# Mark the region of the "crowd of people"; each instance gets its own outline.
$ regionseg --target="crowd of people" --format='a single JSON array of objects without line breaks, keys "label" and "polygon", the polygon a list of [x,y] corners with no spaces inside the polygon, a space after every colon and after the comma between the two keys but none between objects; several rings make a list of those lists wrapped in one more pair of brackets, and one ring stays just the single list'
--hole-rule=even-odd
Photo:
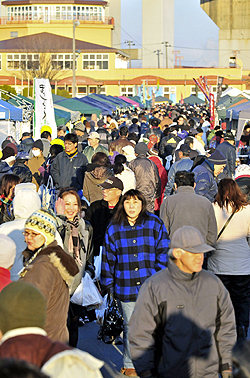
[{"label": "crowd of people", "polygon": [[[238,342],[247,344],[250,302],[250,247],[248,241],[250,234],[250,167],[237,158],[234,130],[225,130],[222,125],[212,126],[209,112],[204,105],[163,105],[148,109],[135,109],[89,120],[83,117],[70,128],[63,124],[58,127],[57,138],[52,139],[52,129],[46,125],[41,128],[40,139],[33,140],[31,132],[24,132],[18,144],[10,135],[2,143],[0,167],[0,367],[8,372],[16,366],[28,371],[30,367],[20,360],[36,365],[34,377],[66,377],[68,372],[77,377],[101,377],[103,362],[77,349],[79,324],[85,320],[95,321],[94,306],[85,307],[70,300],[80,287],[83,276],[90,277],[102,294],[116,300],[124,321],[123,340],[118,335],[113,342],[124,345],[122,375],[146,378],[186,378],[205,377],[212,378],[247,377],[244,362],[239,357]],[[246,124],[240,144],[244,149],[249,143],[250,125]],[[50,198],[50,202],[44,203],[44,190]],[[71,362],[76,360],[74,372],[70,373]],[[101,339],[103,330],[101,325],[97,338]]]}]

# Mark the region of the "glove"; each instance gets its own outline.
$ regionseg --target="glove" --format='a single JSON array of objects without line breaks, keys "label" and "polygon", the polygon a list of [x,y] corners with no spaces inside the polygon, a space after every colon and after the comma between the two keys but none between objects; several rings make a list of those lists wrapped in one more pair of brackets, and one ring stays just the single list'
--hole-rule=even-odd
[{"label": "glove", "polygon": [[222,378],[233,378],[233,374],[231,370],[224,370],[226,371],[222,371],[222,372],[221,375],[222,373]]}]

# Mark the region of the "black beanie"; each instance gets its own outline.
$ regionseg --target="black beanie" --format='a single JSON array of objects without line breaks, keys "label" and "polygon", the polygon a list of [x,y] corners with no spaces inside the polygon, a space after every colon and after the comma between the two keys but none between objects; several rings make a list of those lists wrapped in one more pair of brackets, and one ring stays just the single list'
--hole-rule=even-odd
[{"label": "black beanie", "polygon": [[2,151],[3,154],[2,159],[3,160],[4,160],[9,157],[11,156],[15,156],[15,152],[13,148],[7,145]]},{"label": "black beanie", "polygon": [[43,143],[41,139],[36,140],[33,144],[32,147],[33,149],[34,147],[40,149],[43,153],[44,146],[43,148]]}]

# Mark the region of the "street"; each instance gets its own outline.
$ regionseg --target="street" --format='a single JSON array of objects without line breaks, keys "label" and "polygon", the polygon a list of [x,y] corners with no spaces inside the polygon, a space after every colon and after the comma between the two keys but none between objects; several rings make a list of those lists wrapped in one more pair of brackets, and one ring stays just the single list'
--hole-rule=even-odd
[{"label": "street", "polygon": [[124,375],[119,373],[120,370],[123,365],[122,356],[123,345],[118,345],[106,344],[101,340],[97,340],[97,333],[99,329],[99,325],[94,322],[87,322],[83,327],[79,327],[79,331],[78,348],[89,353],[95,357],[105,362],[108,366],[101,370],[104,378],[115,377],[124,377]]}]

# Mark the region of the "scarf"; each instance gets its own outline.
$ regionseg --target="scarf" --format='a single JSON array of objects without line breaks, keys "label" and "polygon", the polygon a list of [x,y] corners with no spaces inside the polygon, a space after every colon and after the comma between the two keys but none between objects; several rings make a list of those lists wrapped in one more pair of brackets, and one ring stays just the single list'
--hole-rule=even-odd
[{"label": "scarf", "polygon": [[4,195],[3,193],[0,197],[0,206],[1,208],[2,204],[11,205],[13,200],[9,200],[8,198],[4,196]]},{"label": "scarf", "polygon": [[73,220],[74,221],[67,220],[67,222],[70,226],[71,230],[71,233],[69,238],[68,251],[71,255],[72,254],[77,263],[81,266],[83,264],[80,257],[80,247],[78,230],[79,222],[79,217],[80,216],[76,215]]},{"label": "scarf", "polygon": [[71,159],[77,155],[78,151],[77,147],[71,154],[66,152],[67,151],[65,151],[69,158]]}]

